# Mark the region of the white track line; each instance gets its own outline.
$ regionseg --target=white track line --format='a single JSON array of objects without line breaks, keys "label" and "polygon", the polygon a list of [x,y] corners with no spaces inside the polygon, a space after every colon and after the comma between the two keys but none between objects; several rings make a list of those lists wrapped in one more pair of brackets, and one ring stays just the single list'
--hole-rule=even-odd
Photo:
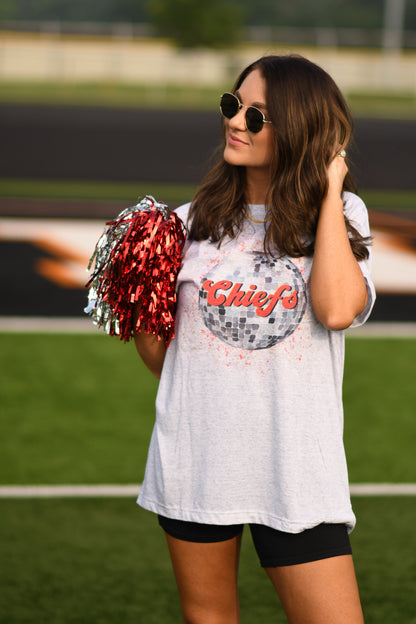
[{"label": "white track line", "polygon": [[[14,486],[12,485],[0,487],[0,498],[26,499],[29,498],[110,498],[114,497],[119,498],[136,498],[140,490],[140,484],[132,484],[128,485],[34,485]],[[377,484],[350,484],[350,491],[352,496],[416,496],[416,483],[394,484],[383,483]]]}]

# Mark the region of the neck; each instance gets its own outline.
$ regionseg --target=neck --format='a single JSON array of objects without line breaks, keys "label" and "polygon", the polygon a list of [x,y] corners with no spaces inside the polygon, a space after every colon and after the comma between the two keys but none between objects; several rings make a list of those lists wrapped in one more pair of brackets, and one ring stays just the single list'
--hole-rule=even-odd
[{"label": "neck", "polygon": [[252,169],[246,168],[246,199],[249,204],[265,204],[267,194],[270,184],[270,174],[268,170],[266,171],[262,169]]}]

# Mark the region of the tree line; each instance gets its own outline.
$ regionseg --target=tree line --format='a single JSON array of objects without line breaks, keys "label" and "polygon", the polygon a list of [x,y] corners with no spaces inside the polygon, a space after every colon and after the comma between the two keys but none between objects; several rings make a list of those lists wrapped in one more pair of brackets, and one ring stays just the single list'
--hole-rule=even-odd
[{"label": "tree line", "polygon": [[[171,37],[184,47],[207,46],[231,46],[243,39],[247,28],[255,26],[305,28],[382,29],[385,0],[290,0],[212,0],[208,2],[199,0],[98,0],[14,0],[0,0],[0,18],[3,22],[10,21],[112,22],[147,23],[151,25],[156,35]],[[404,25],[406,30],[416,30],[416,0],[406,0]]]}]

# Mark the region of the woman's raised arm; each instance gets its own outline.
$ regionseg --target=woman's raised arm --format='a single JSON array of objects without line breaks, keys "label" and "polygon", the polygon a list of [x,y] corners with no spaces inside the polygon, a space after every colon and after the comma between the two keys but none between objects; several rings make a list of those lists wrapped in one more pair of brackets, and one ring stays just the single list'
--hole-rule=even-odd
[{"label": "woman's raised arm", "polygon": [[350,326],[356,316],[364,310],[367,303],[367,291],[364,277],[351,248],[343,214],[343,202],[341,196],[343,181],[348,170],[344,158],[336,155],[328,167],[328,191],[322,203],[317,227],[310,285],[311,300],[314,311],[318,319],[329,330],[341,330]]}]

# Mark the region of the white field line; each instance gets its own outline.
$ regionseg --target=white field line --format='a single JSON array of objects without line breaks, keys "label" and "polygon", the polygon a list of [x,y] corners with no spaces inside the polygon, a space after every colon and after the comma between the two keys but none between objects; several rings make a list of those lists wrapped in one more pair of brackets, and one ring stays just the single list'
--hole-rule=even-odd
[{"label": "white field line", "polygon": [[354,496],[393,496],[397,495],[399,496],[403,495],[416,496],[416,483],[382,483],[372,484],[361,483],[359,484],[350,484],[350,493]]},{"label": "white field line", "polygon": [[[4,486],[0,486],[0,498],[7,499],[50,498],[135,498],[139,495],[140,488],[140,484],[131,484],[129,485],[31,485],[16,486],[12,485]],[[352,496],[416,496],[416,483],[405,483],[401,484],[389,483],[365,483],[361,484],[350,484],[350,491]]]},{"label": "white field line", "polygon": [[[0,332],[13,333],[32,333],[36,332],[43,333],[100,333],[104,334],[104,330],[100,329],[93,325],[92,320],[86,316],[82,317],[14,317],[0,316]],[[406,322],[402,323],[390,322],[374,322],[370,321],[362,326],[351,330],[346,330],[346,336],[351,337],[416,337],[416,322]]]},{"label": "white field line", "polygon": [[137,497],[140,490],[140,484],[120,485],[86,485],[26,485],[18,486],[14,485],[0,486],[0,498],[88,498]]},{"label": "white field line", "polygon": [[[83,317],[10,317],[0,317],[0,331],[8,333],[96,333],[100,332],[104,334],[104,330],[99,330],[87,316]],[[88,305],[86,300],[85,305]]]}]

